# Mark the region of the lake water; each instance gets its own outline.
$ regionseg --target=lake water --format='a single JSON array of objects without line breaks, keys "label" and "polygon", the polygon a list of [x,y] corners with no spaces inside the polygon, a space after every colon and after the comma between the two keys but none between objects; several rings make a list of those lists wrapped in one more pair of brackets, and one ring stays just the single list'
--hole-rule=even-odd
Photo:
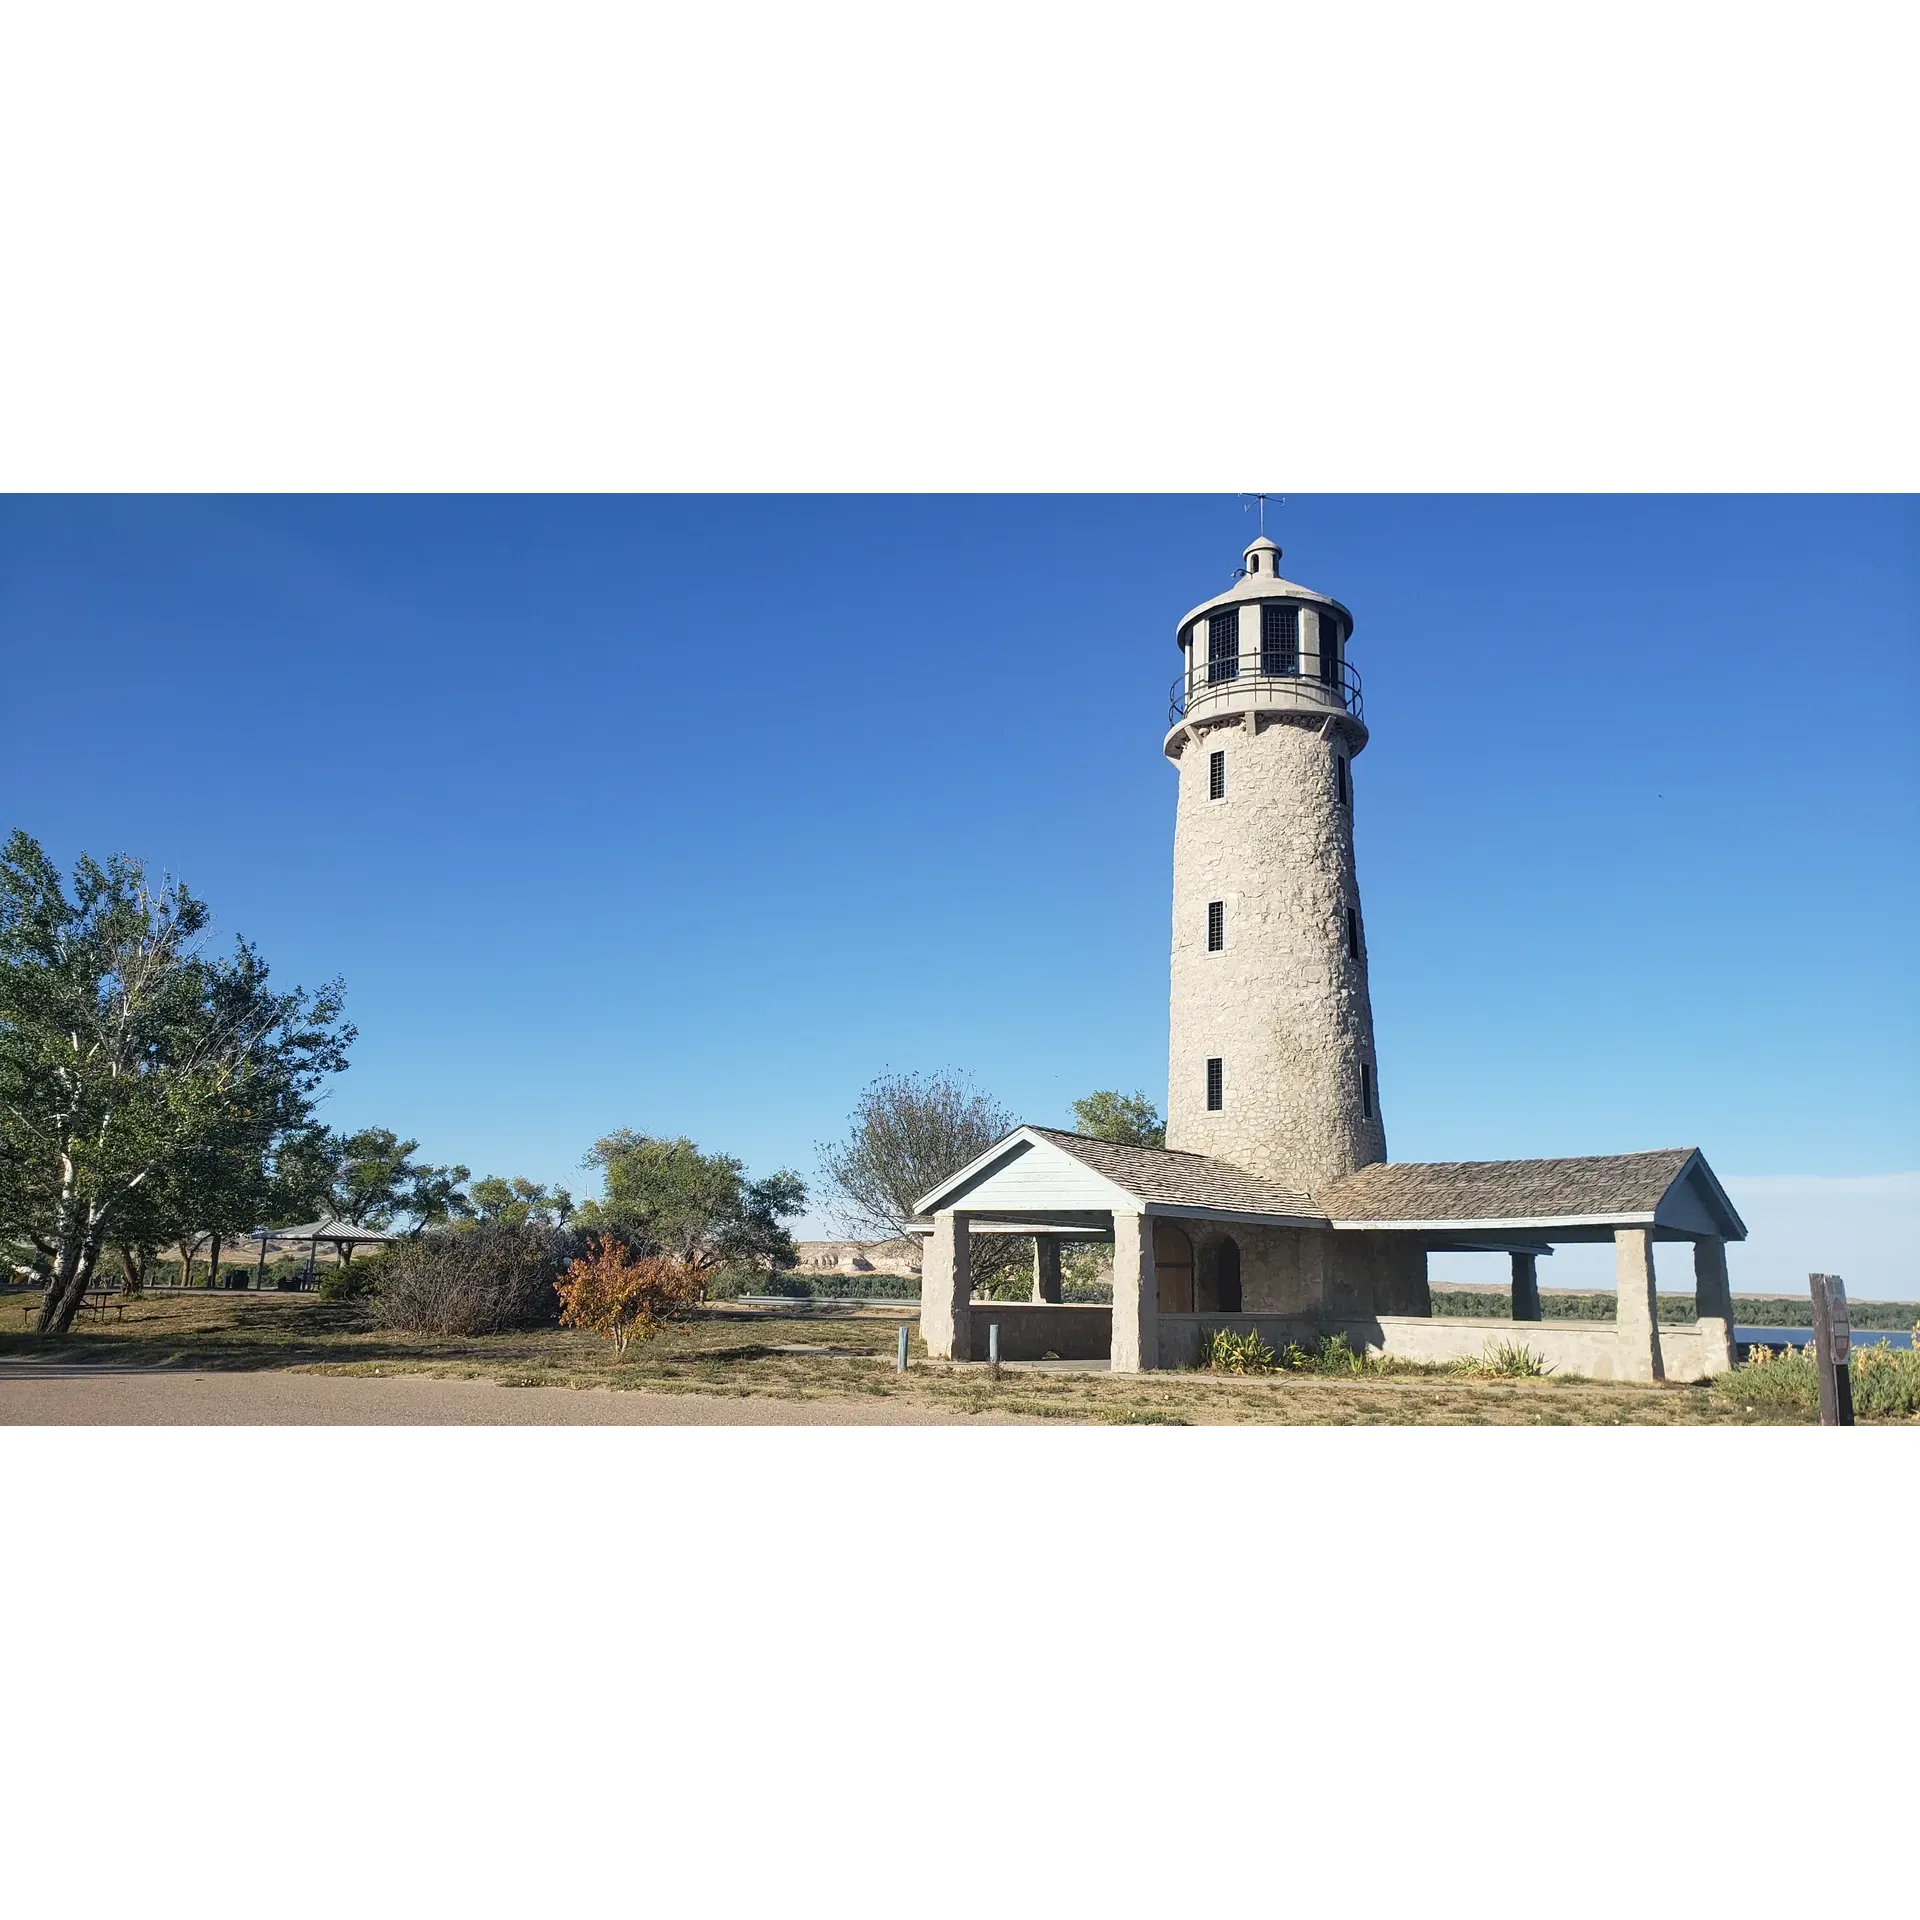
[{"label": "lake water", "polygon": [[[1737,1343],[1752,1346],[1783,1347],[1789,1345],[1803,1347],[1813,1342],[1815,1333],[1810,1329],[1735,1326],[1734,1336]],[[1852,1347],[1855,1351],[1883,1340],[1892,1348],[1910,1349],[1914,1343],[1912,1331],[1856,1330],[1852,1334]]]}]

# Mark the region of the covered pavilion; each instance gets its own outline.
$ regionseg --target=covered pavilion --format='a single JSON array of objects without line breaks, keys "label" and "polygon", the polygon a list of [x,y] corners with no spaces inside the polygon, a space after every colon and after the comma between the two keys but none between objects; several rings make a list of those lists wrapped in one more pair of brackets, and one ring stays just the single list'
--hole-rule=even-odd
[{"label": "covered pavilion", "polygon": [[[1562,1371],[1625,1379],[1701,1379],[1732,1364],[1732,1312],[1724,1246],[1747,1231],[1701,1153],[1688,1147],[1612,1156],[1474,1163],[1377,1163],[1306,1195],[1202,1154],[1116,1144],[1048,1128],[1021,1126],[920,1200],[915,1228],[927,1237],[920,1323],[930,1356],[984,1359],[988,1323],[998,1323],[1002,1358],[1106,1359],[1116,1372],[1192,1364],[1214,1330],[1259,1331],[1271,1344],[1343,1333],[1356,1350],[1434,1361],[1477,1355],[1504,1332]],[[1619,1294],[1615,1322],[1542,1322],[1536,1260],[1559,1244],[1614,1241]],[[1425,1268],[1430,1251],[1505,1251],[1515,1282],[1512,1321],[1434,1319]],[[1032,1236],[1036,1249],[1031,1302],[973,1302],[969,1245],[974,1234]],[[1110,1240],[1114,1248],[1112,1307],[1071,1305],[1061,1300],[1061,1243]],[[1661,1240],[1692,1244],[1697,1323],[1663,1328],[1658,1323],[1652,1246]]]},{"label": "covered pavilion", "polygon": [[273,1240],[305,1241],[308,1245],[306,1284],[312,1284],[316,1266],[318,1245],[324,1242],[333,1246],[337,1256],[345,1265],[356,1248],[389,1244],[397,1237],[388,1232],[329,1217],[325,1217],[309,1223],[285,1228],[256,1228],[250,1236],[261,1244],[255,1275],[264,1271],[268,1243]]}]

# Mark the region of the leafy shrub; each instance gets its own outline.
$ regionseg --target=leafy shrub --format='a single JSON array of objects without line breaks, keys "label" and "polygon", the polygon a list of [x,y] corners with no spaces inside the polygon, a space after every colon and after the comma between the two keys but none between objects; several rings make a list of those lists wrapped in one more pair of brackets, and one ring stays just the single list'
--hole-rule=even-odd
[{"label": "leafy shrub", "polygon": [[1216,1371],[1237,1374],[1265,1374],[1275,1372],[1281,1363],[1254,1329],[1240,1335],[1227,1327],[1215,1331],[1202,1348],[1201,1365]]},{"label": "leafy shrub", "polygon": [[1321,1337],[1310,1349],[1289,1341],[1279,1356],[1280,1364],[1288,1370],[1333,1375],[1351,1375],[1365,1372],[1369,1365],[1368,1356],[1351,1348],[1345,1333]]},{"label": "leafy shrub", "polygon": [[[1744,1363],[1713,1378],[1714,1392],[1747,1408],[1816,1413],[1819,1401],[1817,1352],[1811,1343],[1802,1349],[1753,1347]],[[1894,1349],[1882,1340],[1866,1346],[1855,1339],[1848,1360],[1855,1415],[1905,1420],[1920,1416],[1920,1349]]]},{"label": "leafy shrub", "polygon": [[485,1224],[460,1232],[437,1229],[389,1248],[379,1261],[372,1313],[377,1324],[391,1329],[448,1335],[479,1334],[557,1324],[560,1310],[556,1286],[579,1243],[569,1233],[535,1222],[519,1224]]},{"label": "leafy shrub", "polygon": [[623,1245],[608,1239],[591,1254],[573,1260],[556,1290],[562,1306],[561,1325],[598,1332],[623,1355],[630,1340],[650,1338],[666,1321],[682,1317],[703,1299],[702,1277],[687,1264],[662,1254],[634,1258]]},{"label": "leafy shrub", "polygon": [[318,1298],[324,1304],[339,1304],[371,1298],[377,1290],[381,1277],[383,1256],[376,1255],[350,1264],[337,1264],[322,1271],[318,1287]]},{"label": "leafy shrub", "polygon": [[[1881,1341],[1868,1345],[1854,1344],[1850,1358],[1855,1413],[1910,1420],[1920,1414],[1920,1349],[1896,1349]],[[1920,1339],[1920,1327],[1915,1328],[1916,1339]]]},{"label": "leafy shrub", "polygon": [[1553,1370],[1523,1342],[1507,1340],[1496,1345],[1490,1340],[1481,1355],[1455,1362],[1459,1372],[1475,1377],[1501,1377],[1522,1378],[1543,1377]]}]

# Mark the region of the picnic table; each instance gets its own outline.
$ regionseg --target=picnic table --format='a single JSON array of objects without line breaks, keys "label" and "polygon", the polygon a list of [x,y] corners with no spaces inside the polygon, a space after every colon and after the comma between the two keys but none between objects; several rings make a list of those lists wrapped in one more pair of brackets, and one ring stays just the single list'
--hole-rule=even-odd
[{"label": "picnic table", "polygon": [[[117,1319],[123,1318],[126,1301],[124,1290],[117,1288],[90,1288],[82,1298],[80,1310],[90,1310],[99,1318],[103,1318],[110,1304]],[[40,1299],[29,1297],[22,1300],[23,1327],[29,1323],[40,1307]]]}]

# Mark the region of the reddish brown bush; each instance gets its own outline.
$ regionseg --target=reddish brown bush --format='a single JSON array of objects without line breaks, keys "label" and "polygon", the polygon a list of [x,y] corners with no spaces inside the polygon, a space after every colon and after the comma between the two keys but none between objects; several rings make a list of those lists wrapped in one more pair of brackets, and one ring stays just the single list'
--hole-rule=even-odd
[{"label": "reddish brown bush", "polygon": [[682,1262],[661,1254],[635,1259],[618,1242],[608,1238],[592,1255],[575,1259],[555,1287],[562,1305],[561,1325],[592,1331],[609,1340],[617,1353],[623,1355],[630,1340],[650,1338],[665,1323],[685,1316],[704,1296],[703,1278]]}]

